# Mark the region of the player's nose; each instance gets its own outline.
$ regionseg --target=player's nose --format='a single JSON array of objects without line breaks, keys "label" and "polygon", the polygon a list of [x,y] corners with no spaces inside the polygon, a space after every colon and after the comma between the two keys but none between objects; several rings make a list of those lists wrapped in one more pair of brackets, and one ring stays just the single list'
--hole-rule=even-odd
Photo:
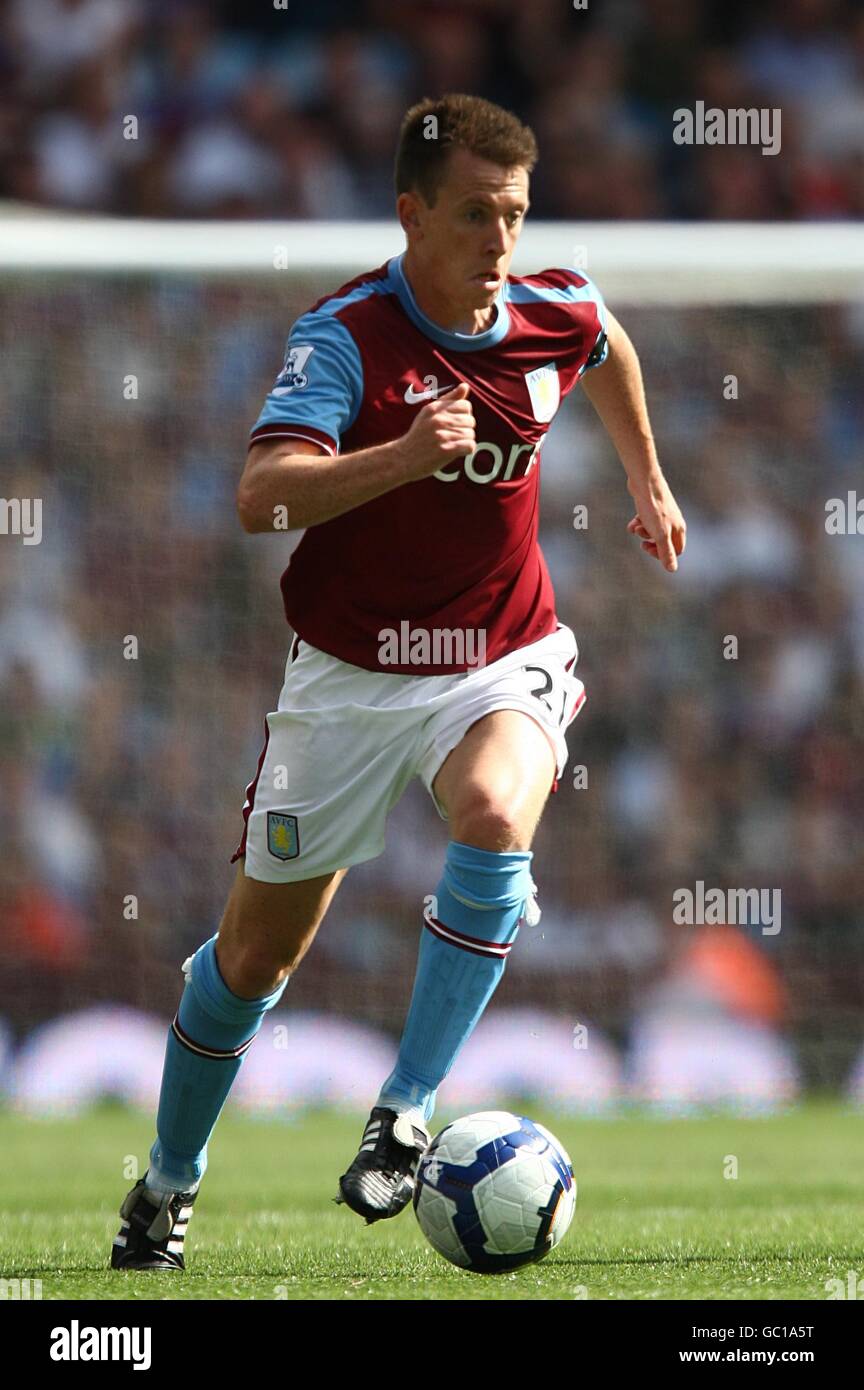
[{"label": "player's nose", "polygon": [[506,223],[503,218],[495,223],[490,235],[486,248],[487,253],[495,255],[497,257],[502,255],[506,249],[508,242],[508,228]]}]

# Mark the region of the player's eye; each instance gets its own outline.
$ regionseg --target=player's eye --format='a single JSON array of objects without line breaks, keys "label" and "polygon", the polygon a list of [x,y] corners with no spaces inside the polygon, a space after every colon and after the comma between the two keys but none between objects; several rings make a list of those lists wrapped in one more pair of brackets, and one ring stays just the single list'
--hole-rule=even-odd
[{"label": "player's eye", "polygon": [[[482,221],[486,215],[486,210],[481,207],[467,209],[464,215],[468,221],[475,223]],[[522,211],[514,211],[506,214],[507,224],[512,227],[516,225],[523,216]]]}]

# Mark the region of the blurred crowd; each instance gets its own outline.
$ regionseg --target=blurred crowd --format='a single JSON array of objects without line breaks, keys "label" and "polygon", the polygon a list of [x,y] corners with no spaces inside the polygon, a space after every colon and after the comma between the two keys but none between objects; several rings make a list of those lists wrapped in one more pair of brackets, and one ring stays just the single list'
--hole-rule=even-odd
[{"label": "blurred crowd", "polygon": [[[375,218],[392,212],[392,161],[398,124],[406,107],[423,96],[466,90],[512,107],[537,133],[541,156],[532,190],[533,216],[545,218],[814,219],[860,217],[864,211],[864,12],[858,0],[592,0],[583,7],[560,0],[318,0],[306,5],[268,0],[0,0],[0,198],[45,206],[150,217]],[[758,147],[675,145],[672,113],[699,102],[718,109],[777,108],[782,112],[782,152],[764,156]]]},{"label": "blurred crowd", "polygon": [[[625,532],[632,511],[621,468],[580,389],[567,398],[544,446],[541,540],[557,592],[559,616],[576,631],[588,701],[568,733],[572,761],[540,827],[533,868],[543,920],[523,930],[500,991],[503,1005],[541,1003],[578,1021],[584,1012],[616,1034],[688,949],[690,929],[672,924],[673,891],[696,885],[781,889],[782,931],[744,931],[781,981],[769,1021],[794,1031],[810,1083],[836,1081],[860,1044],[864,883],[864,539],[825,531],[826,502],[860,486],[864,432],[864,314],[850,306],[636,310],[614,304],[641,352],[662,460],[689,523],[689,544],[677,576],[666,575]],[[17,1029],[79,1005],[115,1000],[169,1016],[179,994],[182,958],[215,931],[231,877],[246,782],[254,775],[266,711],[275,708],[289,642],[277,582],[297,535],[245,536],[233,509],[247,433],[280,366],[287,327],[330,283],[164,280],[7,280],[1,324],[0,465],[4,496],[43,499],[41,545],[0,537],[0,1013]],[[292,987],[292,1008],[315,1007],[398,1030],[409,997],[424,895],[435,891],[447,832],[417,782],[391,817],[386,855],[351,871]],[[587,528],[573,528],[575,506],[587,507]]]}]

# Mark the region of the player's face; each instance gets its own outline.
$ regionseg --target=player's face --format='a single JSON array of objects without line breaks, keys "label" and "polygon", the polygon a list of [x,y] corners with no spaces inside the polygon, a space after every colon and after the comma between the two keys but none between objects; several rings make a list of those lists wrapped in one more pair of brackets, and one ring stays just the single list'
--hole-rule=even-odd
[{"label": "player's face", "polygon": [[458,148],[450,154],[434,206],[429,207],[418,193],[401,195],[408,202],[399,209],[409,240],[412,266],[420,270],[429,289],[458,312],[485,309],[493,303],[505,280],[528,206],[528,172],[523,166],[504,168]]}]

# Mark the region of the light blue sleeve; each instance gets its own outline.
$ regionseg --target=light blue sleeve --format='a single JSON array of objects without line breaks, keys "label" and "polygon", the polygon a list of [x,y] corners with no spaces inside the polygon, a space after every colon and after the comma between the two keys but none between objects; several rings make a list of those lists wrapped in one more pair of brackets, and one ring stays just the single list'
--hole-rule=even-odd
[{"label": "light blue sleeve", "polygon": [[283,435],[309,438],[326,446],[329,441],[333,452],[338,452],[341,438],[357,417],[363,397],[363,374],[360,353],[350,332],[336,316],[318,311],[302,315],[292,327],[286,345],[285,360],[251,433],[252,440]]},{"label": "light blue sleeve", "polygon": [[587,281],[585,285],[579,288],[578,293],[579,301],[594,302],[601,327],[580,374],[580,378],[588,370],[605,362],[608,355],[607,325],[607,312],[604,298],[596,284],[586,275],[585,271],[576,267],[568,267]]}]

